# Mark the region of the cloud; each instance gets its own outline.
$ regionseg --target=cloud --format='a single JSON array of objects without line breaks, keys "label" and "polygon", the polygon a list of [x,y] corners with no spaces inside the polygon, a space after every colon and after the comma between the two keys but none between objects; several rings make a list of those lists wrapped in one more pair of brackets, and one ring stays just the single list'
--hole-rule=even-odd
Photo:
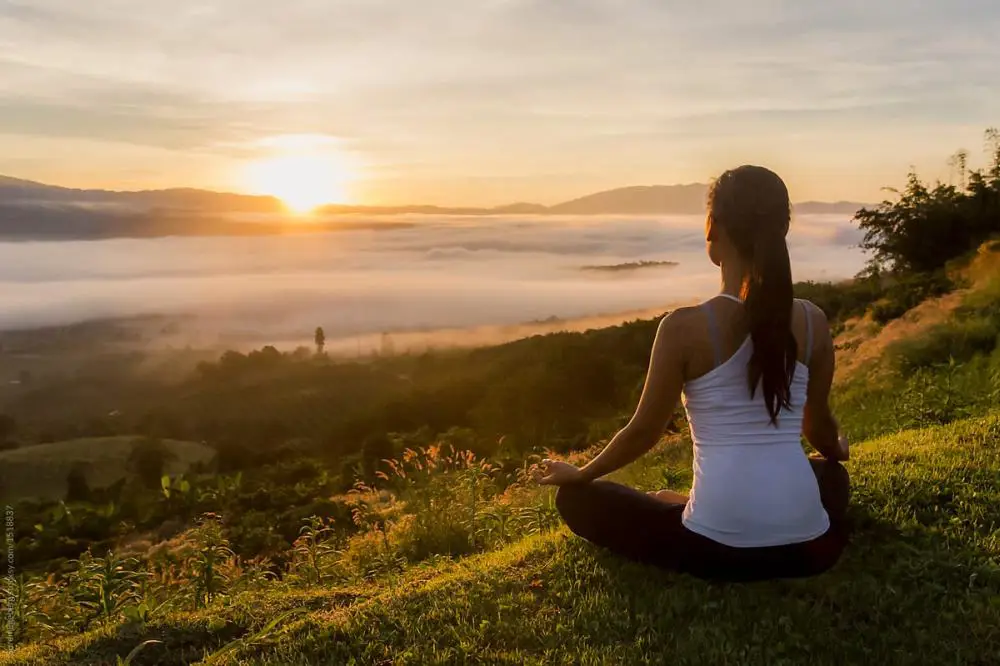
[{"label": "cloud", "polygon": [[[803,197],[869,198],[889,178],[900,178],[884,153],[899,151],[902,164],[941,162],[961,141],[972,142],[1000,103],[994,64],[1000,57],[1000,9],[993,0],[961,0],[945,5],[917,1],[809,3],[774,0],[751,3],[728,0],[688,3],[647,0],[581,0],[573,3],[536,0],[428,0],[416,4],[389,0],[289,0],[276,6],[271,0],[107,0],[90,4],[71,0],[0,1],[0,122],[11,135],[83,137],[187,153],[192,168],[203,153],[242,160],[239,146],[268,135],[312,133],[338,137],[372,164],[371,196],[386,200],[406,191],[409,177],[431,192],[457,191],[451,201],[496,198],[482,181],[524,175],[531,183],[522,197],[554,200],[585,190],[596,180],[659,182],[703,180],[724,167],[729,146],[767,155],[781,142],[804,138],[820,148],[788,158],[808,186]],[[847,164],[872,159],[877,180],[860,193]],[[844,147],[853,141],[870,147],[861,156]],[[198,170],[170,168],[178,181]],[[399,164],[412,169],[401,177]]]},{"label": "cloud", "polygon": [[[241,238],[182,238],[65,243],[0,244],[0,329],[66,324],[98,318],[150,315],[193,316],[185,325],[185,334],[205,345],[237,338],[250,345],[306,343],[314,327],[322,324],[331,340],[393,332],[483,327],[490,329],[550,318],[578,318],[641,310],[652,311],[710,295],[718,286],[718,271],[704,256],[703,222],[699,217],[647,218],[426,218],[415,227],[309,236]],[[828,215],[796,218],[790,240],[797,279],[839,279],[855,274],[864,261],[858,249],[849,246],[849,220]],[[639,271],[603,275],[579,270],[584,265],[624,263],[645,260],[678,261],[670,271]]]}]

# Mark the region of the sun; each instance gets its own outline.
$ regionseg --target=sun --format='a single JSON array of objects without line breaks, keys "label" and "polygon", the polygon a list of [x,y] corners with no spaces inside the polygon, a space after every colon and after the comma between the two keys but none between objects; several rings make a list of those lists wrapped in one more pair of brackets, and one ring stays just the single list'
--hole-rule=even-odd
[{"label": "sun", "polygon": [[270,155],[248,164],[246,177],[252,189],[257,192],[277,197],[293,212],[300,214],[308,213],[325,204],[347,202],[352,173],[345,155],[339,150],[335,140],[328,137],[308,135],[294,135],[270,138],[259,142]]},{"label": "sun", "polygon": [[346,176],[335,160],[321,156],[293,155],[264,159],[250,166],[251,176],[256,183],[256,188],[262,193],[269,194],[278,198],[296,213],[308,212],[323,204],[344,202],[346,195]]}]

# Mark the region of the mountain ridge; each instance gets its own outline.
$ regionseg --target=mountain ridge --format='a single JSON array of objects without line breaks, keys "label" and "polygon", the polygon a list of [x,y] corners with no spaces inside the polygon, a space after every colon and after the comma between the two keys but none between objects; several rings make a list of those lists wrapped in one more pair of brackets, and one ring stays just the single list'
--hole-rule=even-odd
[{"label": "mountain ridge", "polygon": [[[517,214],[697,214],[703,212],[708,185],[700,183],[665,185],[634,185],[603,190],[552,205],[521,201],[497,206],[457,206],[426,204],[378,205],[327,204],[316,208],[317,212],[331,214],[353,213],[382,214],[402,213]],[[206,209],[218,207],[224,203],[232,212],[246,212],[251,209],[261,212],[286,212],[279,197],[182,187],[160,189],[126,190],[71,188],[0,175],[0,195],[3,203],[147,203],[165,207]],[[840,200],[836,202],[809,201],[795,204],[796,209],[805,206],[856,210],[868,204]]]},{"label": "mountain ridge", "polygon": [[[492,207],[460,207],[428,205],[367,206],[339,204],[322,205],[306,218],[294,217],[277,197],[185,188],[132,191],[66,188],[0,175],[0,240],[91,240],[111,238],[145,238],[169,236],[231,236],[347,230],[360,226],[379,227],[415,223],[407,221],[375,220],[394,215],[484,216],[551,215],[704,215],[707,184],[629,186],[598,192],[550,206],[525,201]],[[795,206],[796,214],[853,214],[864,205],[850,202],[807,202]],[[363,221],[336,217],[367,216],[374,219]]]}]

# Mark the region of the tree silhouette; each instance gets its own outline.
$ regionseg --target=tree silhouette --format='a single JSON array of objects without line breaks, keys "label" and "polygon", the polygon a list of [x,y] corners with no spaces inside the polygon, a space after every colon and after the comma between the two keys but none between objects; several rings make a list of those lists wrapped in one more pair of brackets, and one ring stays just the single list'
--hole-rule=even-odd
[{"label": "tree silhouette", "polygon": [[0,413],[0,445],[5,444],[17,433],[17,422],[9,415]]},{"label": "tree silhouette", "polygon": [[906,187],[901,191],[893,191],[897,196],[896,200],[888,200],[870,209],[866,208],[857,212],[855,220],[866,235],[859,246],[870,253],[869,272],[874,275],[887,271],[895,273],[929,273],[943,268],[948,261],[961,256],[1000,232],[1000,132],[991,128],[985,132],[986,149],[990,162],[987,170],[968,170],[966,151],[958,151],[950,160],[953,182],[956,174],[959,185],[938,183],[934,186],[926,185],[913,171],[909,174]]},{"label": "tree silhouette", "polygon": [[75,463],[70,469],[67,474],[66,480],[67,488],[65,500],[77,502],[82,501],[87,501],[90,497],[90,491],[89,484],[87,480],[86,467],[83,463]]},{"label": "tree silhouette", "polygon": [[382,332],[381,343],[380,356],[390,356],[394,355],[395,349],[394,343],[391,336],[388,332]]},{"label": "tree silhouette", "polygon": [[317,327],[315,331],[314,338],[316,349],[317,354],[320,355],[324,353],[326,338],[324,330],[322,327]]},{"label": "tree silhouette", "polygon": [[391,459],[395,454],[393,442],[385,433],[379,433],[366,438],[362,446],[361,455],[363,469],[366,475],[370,477],[379,467],[382,460],[387,459]]},{"label": "tree silhouette", "polygon": [[134,443],[127,461],[127,469],[135,475],[146,488],[158,488],[167,463],[176,457],[174,453],[160,441],[155,439],[146,439]]},{"label": "tree silhouette", "polygon": [[953,179],[957,179],[957,187],[964,189],[967,183],[968,163],[969,152],[961,148],[949,158],[948,163],[951,173]]}]

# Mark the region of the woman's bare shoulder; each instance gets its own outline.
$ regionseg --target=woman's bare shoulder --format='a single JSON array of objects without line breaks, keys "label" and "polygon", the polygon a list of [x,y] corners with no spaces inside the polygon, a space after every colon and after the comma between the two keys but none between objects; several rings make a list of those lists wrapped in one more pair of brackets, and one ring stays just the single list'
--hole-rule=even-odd
[{"label": "woman's bare shoulder", "polygon": [[679,307],[663,317],[659,324],[656,337],[656,346],[663,350],[668,348],[686,358],[693,352],[698,341],[704,339],[707,334],[705,316],[700,306]]},{"label": "woman's bare shoulder", "polygon": [[808,299],[797,298],[795,300],[804,305],[814,323],[828,323],[825,311],[817,305]]},{"label": "woman's bare shoulder", "polygon": [[698,329],[703,322],[704,315],[702,312],[702,306],[688,306],[686,307],[680,307],[666,314],[661,320],[659,326],[659,330],[665,332],[681,334],[685,334],[693,332]]}]

